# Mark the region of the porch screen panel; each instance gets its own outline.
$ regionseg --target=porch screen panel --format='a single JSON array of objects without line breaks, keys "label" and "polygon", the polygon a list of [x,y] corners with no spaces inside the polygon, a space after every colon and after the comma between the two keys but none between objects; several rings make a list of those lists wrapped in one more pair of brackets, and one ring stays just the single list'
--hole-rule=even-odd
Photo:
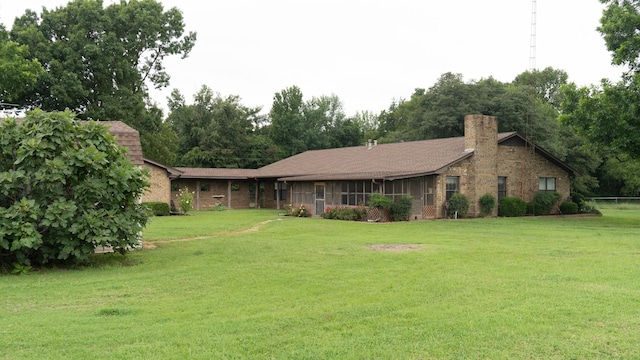
[{"label": "porch screen panel", "polygon": [[314,203],[315,198],[315,191],[313,183],[298,183],[293,186],[293,195],[292,204],[310,204]]}]

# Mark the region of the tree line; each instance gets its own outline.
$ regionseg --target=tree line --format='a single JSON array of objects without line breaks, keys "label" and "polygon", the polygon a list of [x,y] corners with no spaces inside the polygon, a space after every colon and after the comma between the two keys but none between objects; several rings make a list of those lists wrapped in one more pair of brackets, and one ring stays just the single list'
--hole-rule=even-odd
[{"label": "tree line", "polygon": [[186,32],[181,12],[176,8],[166,9],[156,0],[132,0],[104,6],[100,0],[75,0],[62,7],[37,13],[29,10],[15,21],[10,31],[0,27],[0,104],[15,104],[24,109],[40,108],[46,111],[72,110],[82,119],[125,121],[140,132],[145,157],[170,165],[198,167],[257,168],[303,151],[364,144],[369,139],[377,139],[379,143],[428,139],[463,135],[464,115],[478,113],[499,117],[499,131],[517,131],[577,170],[579,174],[573,182],[573,190],[585,194],[640,195],[640,133],[638,129],[640,91],[638,34],[640,1],[601,1],[608,5],[599,28],[616,64],[625,65],[628,70],[619,83],[604,82],[587,87],[576,87],[565,71],[552,68],[523,72],[510,82],[501,82],[491,77],[466,82],[462,74],[444,73],[431,87],[415,89],[409,98],[396,100],[378,114],[365,111],[347,115],[338,96],[334,94],[305,99],[301,89],[293,85],[274,94],[270,111],[265,115],[261,108],[244,105],[239,95],[223,96],[204,84],[189,102],[177,89],[167,98],[169,111],[166,116],[149,98],[149,87],[167,87],[171,81],[161,62],[168,56],[187,57],[196,42],[196,32]]}]

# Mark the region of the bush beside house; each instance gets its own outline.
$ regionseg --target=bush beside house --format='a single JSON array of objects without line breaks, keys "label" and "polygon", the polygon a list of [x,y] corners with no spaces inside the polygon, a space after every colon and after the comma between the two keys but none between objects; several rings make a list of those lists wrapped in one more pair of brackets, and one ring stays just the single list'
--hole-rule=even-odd
[{"label": "bush beside house", "polygon": [[34,109],[20,123],[14,119],[6,119],[0,122],[0,266],[39,266],[52,263],[85,261],[100,245],[122,253],[139,245],[139,234],[148,221],[149,210],[138,201],[148,186],[148,173],[133,164],[127,156],[125,148],[118,146],[115,138],[109,134],[107,127],[96,122],[81,122],[75,119],[75,115],[69,111],[48,113]]}]

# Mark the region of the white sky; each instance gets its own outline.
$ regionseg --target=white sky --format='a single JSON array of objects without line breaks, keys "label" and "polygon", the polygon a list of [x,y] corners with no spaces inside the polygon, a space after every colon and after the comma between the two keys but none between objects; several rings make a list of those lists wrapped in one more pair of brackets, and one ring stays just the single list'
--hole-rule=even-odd
[{"label": "white sky", "polygon": [[[347,116],[366,109],[375,113],[388,108],[393,99],[409,98],[415,88],[430,88],[444,72],[460,73],[468,81],[491,77],[507,83],[529,68],[532,9],[532,0],[467,0],[445,1],[409,0],[231,0],[224,1],[159,0],[167,9],[175,6],[183,12],[187,31],[196,31],[198,35],[196,45],[187,59],[168,58],[163,61],[172,80],[168,89],[150,92],[157,104],[166,109],[166,98],[173,88],[178,88],[190,104],[195,93],[205,84],[223,95],[239,95],[246,106],[262,106],[265,113],[269,111],[275,93],[294,85],[300,88],[306,101],[315,96],[336,94],[342,101]],[[582,86],[598,84],[603,77],[617,82],[624,68],[610,66],[610,55],[596,29],[604,6],[597,0],[538,0],[536,16],[536,68],[542,69],[548,66],[566,71],[570,81]],[[40,14],[43,6],[50,10],[68,4],[67,0],[0,0],[0,20],[9,30],[15,18],[29,8]],[[105,7],[115,0],[104,0]]]}]

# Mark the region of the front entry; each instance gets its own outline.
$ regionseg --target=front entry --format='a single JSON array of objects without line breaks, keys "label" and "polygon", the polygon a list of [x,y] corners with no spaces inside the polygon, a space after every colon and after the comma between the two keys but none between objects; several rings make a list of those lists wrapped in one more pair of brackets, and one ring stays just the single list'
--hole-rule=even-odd
[{"label": "front entry", "polygon": [[320,216],[323,212],[324,214],[325,202],[325,187],[324,183],[318,183],[316,184],[315,185],[315,208],[314,215],[316,216]]}]

